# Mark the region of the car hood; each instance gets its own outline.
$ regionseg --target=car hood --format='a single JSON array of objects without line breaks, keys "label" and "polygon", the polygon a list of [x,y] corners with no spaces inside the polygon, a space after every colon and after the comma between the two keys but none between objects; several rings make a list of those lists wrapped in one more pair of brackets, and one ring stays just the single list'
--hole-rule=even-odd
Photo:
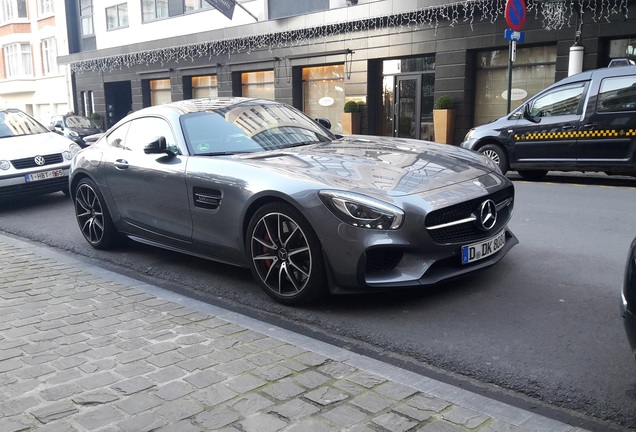
[{"label": "car hood", "polygon": [[244,161],[265,168],[283,172],[297,179],[301,178],[335,188],[373,195],[387,195],[395,197],[425,192],[474,179],[494,171],[493,167],[484,163],[485,159],[479,154],[450,145],[407,139],[357,136],[345,138],[328,143],[303,146],[264,154],[243,156]]},{"label": "car hood", "polygon": [[52,132],[0,138],[0,158],[10,160],[25,158],[40,155],[44,155],[61,153],[69,150],[69,146],[74,143],[67,138]]}]

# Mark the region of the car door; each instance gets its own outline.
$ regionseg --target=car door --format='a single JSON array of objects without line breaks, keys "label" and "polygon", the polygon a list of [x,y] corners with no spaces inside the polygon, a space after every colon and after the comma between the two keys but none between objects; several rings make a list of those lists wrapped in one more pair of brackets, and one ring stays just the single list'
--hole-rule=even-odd
[{"label": "car door", "polygon": [[576,153],[575,148],[582,110],[582,103],[587,87],[587,82],[580,82],[554,88],[529,101],[517,123],[508,130],[514,144],[510,157],[510,163],[513,168],[533,167],[550,169],[555,169],[559,167],[576,166]]},{"label": "car door", "polygon": [[597,97],[590,98],[581,128],[579,141],[577,145],[577,162],[581,170],[594,170],[622,172],[626,169],[632,173],[636,172],[636,75],[608,77],[594,83],[595,87],[593,93],[598,93]]},{"label": "car door", "polygon": [[[131,121],[127,132],[118,143],[112,133],[109,137],[109,150],[105,157],[106,180],[119,214],[128,231],[159,242],[182,246],[191,242],[192,232],[192,225],[185,179],[187,156],[182,155],[182,150],[178,148],[173,129],[165,119],[157,117],[144,117]],[[144,154],[144,147],[160,136],[165,137],[168,148],[172,149],[177,155],[159,154]]]}]

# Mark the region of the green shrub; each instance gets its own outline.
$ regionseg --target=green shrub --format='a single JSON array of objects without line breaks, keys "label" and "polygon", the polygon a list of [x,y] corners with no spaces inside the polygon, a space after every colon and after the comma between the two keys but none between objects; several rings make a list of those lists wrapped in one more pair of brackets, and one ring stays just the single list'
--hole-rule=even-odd
[{"label": "green shrub", "polygon": [[91,112],[90,118],[97,121],[101,120],[101,115],[99,113],[95,112],[93,112],[92,114]]},{"label": "green shrub", "polygon": [[349,101],[345,103],[344,108],[344,112],[347,113],[352,113],[357,112],[359,111],[359,107],[356,101]]},{"label": "green shrub", "polygon": [[453,101],[447,96],[442,96],[437,99],[437,100],[435,104],[435,109],[452,109],[453,107]]}]

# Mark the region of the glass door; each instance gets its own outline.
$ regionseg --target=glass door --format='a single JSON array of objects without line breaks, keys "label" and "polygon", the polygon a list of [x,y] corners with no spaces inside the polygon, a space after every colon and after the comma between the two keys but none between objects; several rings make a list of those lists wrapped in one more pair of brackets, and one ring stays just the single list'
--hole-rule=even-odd
[{"label": "glass door", "polygon": [[394,132],[393,135],[397,137],[420,139],[420,129],[419,125],[421,101],[421,75],[405,75],[396,77],[395,92]]}]

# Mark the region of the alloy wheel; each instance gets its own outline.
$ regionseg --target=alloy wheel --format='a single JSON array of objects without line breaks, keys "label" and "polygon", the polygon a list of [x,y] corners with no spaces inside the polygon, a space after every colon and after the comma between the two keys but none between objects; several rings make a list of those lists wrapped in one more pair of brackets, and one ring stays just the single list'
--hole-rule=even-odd
[{"label": "alloy wheel", "polygon": [[305,234],[297,223],[290,217],[282,213],[275,212],[266,214],[256,223],[251,235],[251,257],[255,270],[265,286],[275,294],[282,297],[295,296],[304,290],[309,282],[312,273],[312,256],[309,243]]},{"label": "alloy wheel", "polygon": [[101,202],[95,190],[90,185],[83,183],[77,188],[75,199],[75,203],[76,217],[82,233],[88,242],[94,245],[98,244],[102,241],[104,234],[105,218]]}]

